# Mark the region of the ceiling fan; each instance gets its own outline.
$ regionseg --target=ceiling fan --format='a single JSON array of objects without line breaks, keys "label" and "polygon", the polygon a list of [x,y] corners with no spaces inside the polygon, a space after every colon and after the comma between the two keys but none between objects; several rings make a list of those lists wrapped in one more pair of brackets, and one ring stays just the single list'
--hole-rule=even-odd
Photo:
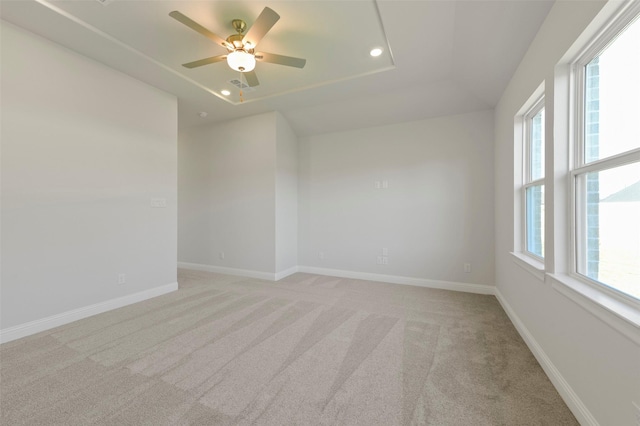
[{"label": "ceiling fan", "polygon": [[254,70],[257,61],[266,62],[299,68],[303,68],[306,63],[306,59],[292,57],[264,52],[256,52],[255,49],[260,41],[280,18],[278,14],[266,6],[249,30],[245,33],[247,27],[245,21],[238,19],[233,19],[232,24],[237,33],[223,39],[209,30],[178,11],[173,11],[168,14],[176,20],[227,49],[227,53],[183,64],[187,68],[194,68],[226,60],[228,65],[233,69],[243,73],[249,86],[253,87],[259,85],[259,81]]}]

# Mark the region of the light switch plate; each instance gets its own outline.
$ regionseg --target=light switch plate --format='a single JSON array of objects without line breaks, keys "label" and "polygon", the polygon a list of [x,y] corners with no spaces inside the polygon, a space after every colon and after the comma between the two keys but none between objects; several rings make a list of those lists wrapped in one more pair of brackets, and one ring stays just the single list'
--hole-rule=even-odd
[{"label": "light switch plate", "polygon": [[166,198],[151,198],[151,207],[154,208],[166,208],[167,206],[167,202]]}]

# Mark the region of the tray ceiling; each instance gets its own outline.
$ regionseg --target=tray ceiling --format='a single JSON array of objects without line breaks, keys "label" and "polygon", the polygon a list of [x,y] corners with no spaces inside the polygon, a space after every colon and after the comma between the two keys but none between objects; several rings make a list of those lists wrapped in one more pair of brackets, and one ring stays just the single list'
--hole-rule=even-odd
[{"label": "tray ceiling", "polygon": [[[178,97],[180,128],[223,121],[275,110],[282,112],[298,135],[338,131],[493,108],[553,4],[553,0],[345,0],[213,1],[107,0],[104,5],[98,0],[55,1],[51,0],[0,0],[2,19],[55,42]],[[234,33],[231,20],[243,19],[249,28],[266,5],[280,14],[280,19],[260,42],[257,50],[307,59],[304,69],[259,62],[255,70],[261,84],[253,90],[247,90],[241,104],[237,87],[228,82],[240,76],[223,62],[192,69],[183,68],[183,63],[225,53],[223,48],[170,17],[168,13],[176,9],[223,38]],[[383,47],[383,55],[373,59],[368,53],[374,47]],[[232,95],[222,96],[222,89],[228,89]]]}]

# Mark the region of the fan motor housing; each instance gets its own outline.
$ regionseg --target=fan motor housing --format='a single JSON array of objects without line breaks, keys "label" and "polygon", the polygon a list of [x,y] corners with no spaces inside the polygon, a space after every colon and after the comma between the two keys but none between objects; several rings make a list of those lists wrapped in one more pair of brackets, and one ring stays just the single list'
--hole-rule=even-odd
[{"label": "fan motor housing", "polygon": [[233,34],[235,35],[231,35],[225,40],[232,45],[237,49],[242,49],[243,47],[243,41],[244,35],[240,34]]}]

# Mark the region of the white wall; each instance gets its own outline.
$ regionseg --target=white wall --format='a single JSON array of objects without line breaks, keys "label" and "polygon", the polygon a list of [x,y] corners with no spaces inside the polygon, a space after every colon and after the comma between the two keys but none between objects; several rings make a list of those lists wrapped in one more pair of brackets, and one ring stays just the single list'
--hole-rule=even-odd
[{"label": "white wall", "polygon": [[[219,124],[205,125],[189,129],[179,135],[179,167],[178,258],[179,262],[269,273],[275,273],[275,246],[276,113],[268,113]],[[222,251],[225,255],[223,260],[219,255]]]},{"label": "white wall", "polygon": [[[638,344],[600,319],[611,315],[603,310],[597,315],[563,295],[548,276],[544,283],[519,266],[509,253],[514,247],[514,116],[537,87],[545,80],[547,124],[553,124],[554,94],[560,98],[566,96],[565,91],[554,85],[554,67],[601,9],[604,3],[599,1],[557,1],[498,104],[495,114],[495,175],[496,281],[500,298],[546,370],[577,417],[583,424],[624,425],[635,424],[632,401],[640,402],[640,352]],[[563,200],[552,190],[563,181],[563,177],[547,182],[546,210],[547,214],[546,251],[548,266],[552,272],[564,271],[565,249],[562,241],[567,235],[565,215],[558,210],[561,206],[554,206],[554,200]],[[555,166],[566,167],[566,147],[559,142],[554,151],[552,133],[547,132],[547,176],[553,176]],[[563,134],[563,128],[556,128],[556,136]],[[602,309],[594,305],[590,307],[595,313]]]},{"label": "white wall", "polygon": [[[176,208],[177,174],[176,165],[177,103],[174,97],[2,21],[2,134],[2,218],[1,326],[3,331],[81,308],[176,283]],[[150,208],[151,197],[167,199],[167,208]],[[118,274],[126,274],[126,284],[118,285]]]},{"label": "white wall", "polygon": [[286,119],[280,113],[276,113],[276,200],[275,204],[276,214],[275,223],[276,239],[276,274],[289,270],[298,266],[298,219],[297,215],[298,209],[297,187],[298,161],[298,151],[297,138]]},{"label": "white wall", "polygon": [[[478,112],[346,132],[318,135],[300,139],[299,206],[299,263],[303,266],[476,284],[493,285],[493,115],[492,111]],[[389,265],[378,265],[376,261],[383,248],[389,249]],[[472,264],[472,273],[464,273],[462,265],[467,262]],[[388,188],[376,189],[375,182],[388,182]]]}]

